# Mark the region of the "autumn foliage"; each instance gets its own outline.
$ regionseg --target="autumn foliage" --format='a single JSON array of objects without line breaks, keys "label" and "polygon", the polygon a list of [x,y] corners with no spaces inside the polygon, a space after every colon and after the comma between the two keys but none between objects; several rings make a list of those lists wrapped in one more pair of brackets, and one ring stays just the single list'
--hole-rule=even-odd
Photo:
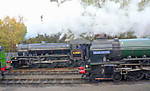
[{"label": "autumn foliage", "polygon": [[16,44],[20,43],[24,38],[27,31],[27,29],[23,22],[23,18],[21,17],[16,18],[18,19],[14,18],[11,18],[7,16],[8,17],[3,18],[5,19],[0,19],[0,45],[4,47],[6,51],[11,52],[16,50]]}]

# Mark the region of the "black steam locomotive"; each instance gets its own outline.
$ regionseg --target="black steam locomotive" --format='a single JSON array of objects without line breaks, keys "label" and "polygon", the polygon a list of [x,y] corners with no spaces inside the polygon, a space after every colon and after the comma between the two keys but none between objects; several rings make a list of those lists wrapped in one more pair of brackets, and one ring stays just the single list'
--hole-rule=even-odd
[{"label": "black steam locomotive", "polygon": [[145,78],[150,79],[150,40],[149,38],[145,38],[143,39],[110,39],[98,39],[91,42],[90,42],[86,40],[78,39],[74,40],[69,43],[47,43],[25,44],[19,44],[17,48],[18,52],[18,56],[14,57],[12,60],[12,64],[14,68],[30,67],[31,68],[48,68],[69,67],[75,67],[84,66],[79,68],[81,70],[80,73],[83,73],[82,77],[91,81],[104,80],[111,80],[118,81],[124,79],[139,80],[145,77]]},{"label": "black steam locomotive", "polygon": [[79,72],[84,75],[81,76],[85,79],[87,79],[90,81],[109,80],[119,81],[123,79],[130,80],[139,80],[143,78],[145,78],[150,79],[150,40],[149,38],[145,38],[143,39],[116,39],[112,40],[106,39],[98,39],[93,41],[90,47],[90,53],[89,62],[85,67],[81,67],[78,69],[82,70]]},{"label": "black steam locomotive", "polygon": [[17,56],[13,57],[12,60],[12,66],[15,68],[27,68],[25,67],[34,68],[54,68],[71,67],[77,67],[83,65],[85,65],[86,61],[89,57],[89,50],[90,42],[86,40],[81,39],[78,39],[70,41],[70,43],[48,43],[42,42],[44,43],[25,44],[19,44],[17,47]]}]

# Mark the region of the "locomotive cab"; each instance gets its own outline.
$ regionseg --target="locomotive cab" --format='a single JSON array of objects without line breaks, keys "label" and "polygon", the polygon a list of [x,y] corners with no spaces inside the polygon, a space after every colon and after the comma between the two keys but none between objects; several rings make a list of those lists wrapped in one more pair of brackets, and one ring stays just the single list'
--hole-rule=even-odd
[{"label": "locomotive cab", "polygon": [[120,49],[119,41],[117,40],[100,39],[99,39],[98,40],[94,40],[92,43],[91,47],[90,48],[90,61],[89,68],[87,68],[88,72],[86,74],[89,80],[109,80],[113,78],[113,76],[116,65],[112,64],[107,64],[110,62],[114,62],[120,58],[120,54],[119,47]]},{"label": "locomotive cab", "polygon": [[75,49],[71,51],[71,58],[77,60],[83,60],[83,51],[79,49]]},{"label": "locomotive cab", "polygon": [[114,49],[112,44],[113,40],[103,39],[97,39],[99,40],[94,40],[92,43],[91,47],[90,48],[90,59],[92,64],[95,63],[100,63],[110,61],[114,61],[112,60],[114,56],[113,54],[114,50],[112,49]]},{"label": "locomotive cab", "polygon": [[90,41],[83,39],[74,39],[76,40],[72,40],[70,41],[71,47],[71,60],[73,60],[73,64],[75,67],[84,66],[87,62],[87,61],[89,58],[89,53],[90,45]]}]

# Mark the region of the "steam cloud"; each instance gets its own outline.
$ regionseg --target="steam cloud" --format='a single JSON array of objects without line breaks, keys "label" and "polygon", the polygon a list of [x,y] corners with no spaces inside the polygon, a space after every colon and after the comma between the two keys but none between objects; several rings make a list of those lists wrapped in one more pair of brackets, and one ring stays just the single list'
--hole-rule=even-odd
[{"label": "steam cloud", "polygon": [[150,5],[148,2],[141,11],[139,8],[138,3],[142,0],[131,0],[127,6],[121,7],[121,3],[117,3],[113,1],[108,0],[103,4],[101,8],[98,8],[91,5],[92,6],[85,6],[79,1],[81,0],[72,0],[66,2],[62,4],[58,7],[56,3],[50,3],[45,12],[43,15],[43,22],[40,22],[33,26],[32,26],[27,23],[28,29],[29,30],[27,36],[32,36],[38,33],[42,34],[47,33],[45,34],[50,34],[60,32],[66,33],[64,32],[67,32],[69,28],[71,31],[77,35],[84,32],[104,33],[110,34],[112,35],[121,32],[130,31],[128,30],[135,31],[135,32],[139,37],[145,35],[149,35],[150,33]]}]

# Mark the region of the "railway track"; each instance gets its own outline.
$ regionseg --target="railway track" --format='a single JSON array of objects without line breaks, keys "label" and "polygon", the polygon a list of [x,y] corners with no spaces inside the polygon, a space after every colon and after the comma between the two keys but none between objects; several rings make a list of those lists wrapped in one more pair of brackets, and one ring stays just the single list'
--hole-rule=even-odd
[{"label": "railway track", "polygon": [[46,84],[81,84],[85,83],[85,80],[81,79],[81,75],[78,73],[78,69],[77,68],[75,69],[61,69],[63,68],[59,69],[58,68],[56,69],[23,69],[13,70],[9,71],[4,74],[5,76],[5,78],[1,80],[0,79],[0,84],[7,85],[32,85],[37,84],[35,85]]},{"label": "railway track", "polygon": [[23,69],[13,70],[3,73],[6,75],[77,75],[79,73],[77,68],[55,68],[51,69]]},{"label": "railway track", "polygon": [[47,75],[76,75],[80,73],[77,71],[25,71],[27,72],[23,71],[11,72],[13,71],[4,73],[6,75],[44,75],[42,74]]},{"label": "railway track", "polygon": [[5,78],[8,79],[33,79],[31,78],[35,79],[39,79],[37,78],[42,79],[47,78],[51,78],[55,79],[56,77],[56,79],[60,78],[64,78],[64,79],[68,78],[72,79],[70,78],[81,78],[81,75],[80,74],[74,75],[68,75],[64,74],[66,75],[5,75]]},{"label": "railway track", "polygon": [[46,70],[55,71],[62,71],[73,70],[77,70],[79,68],[75,67],[69,67],[65,68],[27,68],[17,69],[11,70],[15,72],[16,71],[40,71],[38,70],[42,71],[40,70],[44,71]]},{"label": "railway track", "polygon": [[39,84],[37,85],[44,84],[83,84],[86,82],[80,78],[27,78],[29,79],[25,78],[6,78],[0,81],[0,84],[7,85],[17,85],[15,84],[22,85],[26,85],[24,84],[28,85],[32,85],[37,84],[35,85]]},{"label": "railway track", "polygon": [[45,69],[22,69],[12,70],[4,73],[5,77],[5,78],[0,81],[0,84],[7,85],[32,85],[37,84],[35,85],[39,84],[37,85],[44,84],[80,84],[85,83],[85,81],[81,79],[81,75],[78,73],[78,69],[76,68],[52,68],[54,69],[50,68],[51,69],[47,68],[43,68]]}]

